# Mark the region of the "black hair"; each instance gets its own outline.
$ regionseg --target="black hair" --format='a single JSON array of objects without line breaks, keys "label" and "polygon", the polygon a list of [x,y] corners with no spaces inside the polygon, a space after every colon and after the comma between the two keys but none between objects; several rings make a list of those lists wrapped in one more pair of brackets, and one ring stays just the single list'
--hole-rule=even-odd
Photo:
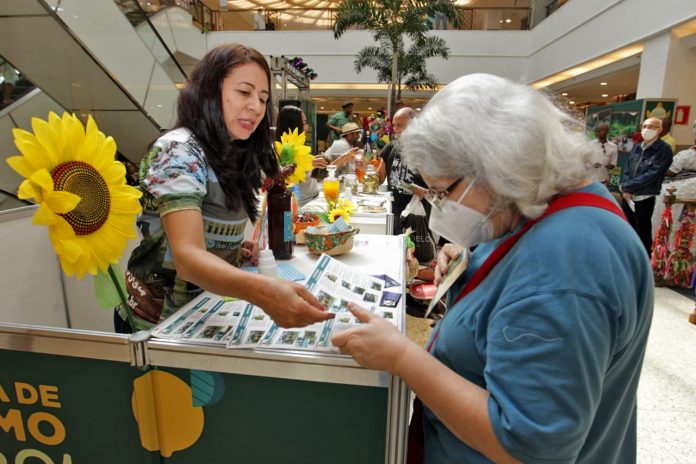
[{"label": "black hair", "polygon": [[[179,97],[176,127],[184,127],[190,130],[204,151],[208,162],[214,171],[225,194],[226,206],[233,211],[243,207],[253,223],[257,217],[256,193],[262,185],[262,171],[268,177],[274,177],[279,171],[277,159],[273,152],[270,126],[272,118],[271,91],[271,73],[264,56],[256,50],[239,44],[220,45],[209,51],[195,67]],[[224,120],[222,105],[222,88],[224,80],[235,67],[253,62],[260,66],[267,76],[269,95],[266,114],[256,129],[247,140],[232,140]]]},{"label": "black hair", "polygon": [[297,128],[299,134],[304,131],[304,124],[302,118],[302,110],[296,106],[286,105],[280,109],[277,117],[275,133],[275,140],[280,141],[283,133],[292,131]]}]

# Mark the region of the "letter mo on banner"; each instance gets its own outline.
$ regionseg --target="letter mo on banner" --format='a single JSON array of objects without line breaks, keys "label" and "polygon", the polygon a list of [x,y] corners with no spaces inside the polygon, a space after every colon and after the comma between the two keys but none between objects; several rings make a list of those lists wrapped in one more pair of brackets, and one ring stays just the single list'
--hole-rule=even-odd
[{"label": "letter mo on banner", "polygon": [[[13,406],[8,409],[0,408],[0,432],[4,434],[18,442],[27,442],[27,435],[43,445],[52,446],[60,445],[65,440],[66,430],[61,420],[50,411],[35,411],[28,413],[23,410],[23,406],[36,405],[54,410],[61,408],[57,386],[45,385],[36,386],[22,382],[14,382],[10,395],[0,384],[0,403]],[[54,462],[49,456],[38,450],[26,449],[19,452],[14,459],[14,464],[23,464],[27,459],[32,458],[40,459],[44,464],[53,464]],[[71,464],[72,460],[69,455],[63,454],[61,464]],[[3,455],[0,449],[0,464],[8,464],[8,456]]]}]

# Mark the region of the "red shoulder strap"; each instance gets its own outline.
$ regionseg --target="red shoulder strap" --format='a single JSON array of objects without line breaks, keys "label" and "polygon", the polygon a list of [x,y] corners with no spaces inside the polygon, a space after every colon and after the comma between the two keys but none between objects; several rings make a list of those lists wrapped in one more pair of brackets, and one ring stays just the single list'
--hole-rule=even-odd
[{"label": "red shoulder strap", "polygon": [[[547,209],[539,218],[526,222],[519,231],[509,237],[497,247],[477,270],[462,289],[454,301],[456,303],[473,290],[483,281],[495,266],[509,251],[526,232],[537,223],[549,216],[564,209],[579,206],[587,206],[599,208],[609,211],[626,220],[625,216],[619,206],[614,202],[596,194],[580,192],[576,192],[560,196],[551,201]],[[433,338],[428,347],[429,352],[440,331]]]}]

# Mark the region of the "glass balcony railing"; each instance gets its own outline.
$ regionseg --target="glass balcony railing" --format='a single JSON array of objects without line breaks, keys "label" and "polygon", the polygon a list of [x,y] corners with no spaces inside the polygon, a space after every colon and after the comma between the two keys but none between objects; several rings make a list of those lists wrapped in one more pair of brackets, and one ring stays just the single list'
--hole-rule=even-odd
[{"label": "glass balcony railing", "polygon": [[170,78],[175,83],[181,83],[187,81],[185,72],[153,23],[149,18],[168,7],[177,6],[189,10],[193,2],[185,0],[113,0],[126,17]]},{"label": "glass balcony railing", "polygon": [[8,62],[4,58],[0,56],[0,111],[14,102],[18,100],[35,88],[34,84],[27,79],[20,71],[16,69]]},{"label": "glass balcony railing", "polygon": [[[260,2],[238,1],[231,2],[226,6],[222,6],[218,0],[192,0],[186,3],[196,25],[204,32],[213,31],[233,31],[254,30],[254,16],[261,6]],[[289,6],[282,8],[269,7],[262,10],[266,30],[332,30],[335,19],[335,5],[339,2],[318,2],[329,6],[323,8],[313,7]],[[462,18],[461,30],[525,30],[529,29],[530,8],[526,7],[494,8],[458,8]],[[451,24],[444,24],[436,18],[423,18],[434,29],[452,29]],[[304,2],[291,2],[296,6]]]}]

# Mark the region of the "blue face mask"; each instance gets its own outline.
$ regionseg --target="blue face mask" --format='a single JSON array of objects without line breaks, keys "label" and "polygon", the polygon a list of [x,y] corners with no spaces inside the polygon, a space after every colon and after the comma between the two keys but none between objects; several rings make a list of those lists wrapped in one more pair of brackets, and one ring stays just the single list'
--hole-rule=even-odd
[{"label": "blue face mask", "polygon": [[473,246],[492,240],[494,236],[493,226],[489,218],[490,214],[486,215],[460,203],[476,182],[471,182],[457,201],[443,199],[438,206],[433,205],[430,216],[429,226],[432,231],[445,238],[465,250]]}]

